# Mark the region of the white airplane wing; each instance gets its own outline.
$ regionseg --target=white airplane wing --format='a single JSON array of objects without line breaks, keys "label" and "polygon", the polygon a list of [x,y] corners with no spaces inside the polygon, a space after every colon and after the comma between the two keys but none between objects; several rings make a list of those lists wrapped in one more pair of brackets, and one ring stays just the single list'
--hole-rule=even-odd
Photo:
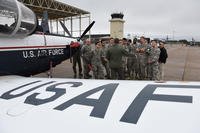
[{"label": "white airplane wing", "polygon": [[27,78],[10,76],[4,77],[0,77],[0,133],[64,133],[68,132],[77,133],[83,132],[84,133],[138,133],[200,133],[200,82],[173,82],[159,83],[143,81],[131,81],[97,80],[61,79]]}]

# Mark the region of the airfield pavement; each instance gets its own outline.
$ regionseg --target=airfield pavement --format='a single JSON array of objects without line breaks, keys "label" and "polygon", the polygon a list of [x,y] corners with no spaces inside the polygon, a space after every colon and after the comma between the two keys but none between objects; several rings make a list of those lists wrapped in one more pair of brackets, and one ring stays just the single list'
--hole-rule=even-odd
[{"label": "airfield pavement", "polygon": [[[165,72],[164,79],[166,81],[200,81],[200,47],[195,47],[180,45],[166,45],[167,53],[168,51],[168,57],[166,65],[165,63],[164,74]],[[70,60],[67,60],[58,65],[54,68],[53,69],[53,77],[56,78],[73,78],[73,74],[72,65],[70,62]],[[42,73],[40,74],[33,76],[35,77],[47,77],[47,75],[46,73]]]}]

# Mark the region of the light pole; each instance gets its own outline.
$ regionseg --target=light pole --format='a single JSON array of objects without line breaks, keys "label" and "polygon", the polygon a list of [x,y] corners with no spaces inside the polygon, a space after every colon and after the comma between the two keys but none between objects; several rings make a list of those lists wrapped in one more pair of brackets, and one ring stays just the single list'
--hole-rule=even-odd
[{"label": "light pole", "polygon": [[172,31],[173,41],[175,38],[175,30]]}]

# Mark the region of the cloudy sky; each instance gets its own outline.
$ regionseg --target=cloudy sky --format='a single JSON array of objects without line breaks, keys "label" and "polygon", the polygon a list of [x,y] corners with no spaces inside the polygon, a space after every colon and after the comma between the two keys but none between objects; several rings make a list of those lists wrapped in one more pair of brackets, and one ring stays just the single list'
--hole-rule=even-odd
[{"label": "cloudy sky", "polygon": [[196,40],[200,40],[200,0],[58,0],[65,3],[85,10],[90,12],[92,20],[95,20],[96,22],[92,30],[92,33],[109,33],[110,26],[109,21],[111,13],[116,12],[124,12],[125,28],[125,34],[137,35],[154,36],[160,36],[164,38],[168,35],[171,39],[173,37],[178,38],[183,37],[188,39],[195,38]]}]

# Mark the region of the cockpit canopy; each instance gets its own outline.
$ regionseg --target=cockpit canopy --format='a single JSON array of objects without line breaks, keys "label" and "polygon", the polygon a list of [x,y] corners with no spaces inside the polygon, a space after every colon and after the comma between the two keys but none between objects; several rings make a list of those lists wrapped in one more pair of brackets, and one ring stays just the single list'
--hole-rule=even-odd
[{"label": "cockpit canopy", "polygon": [[37,20],[35,15],[32,10],[31,10],[25,6],[21,3],[16,0],[1,0],[0,3],[0,37],[24,37],[32,33],[35,29],[37,25]]}]

